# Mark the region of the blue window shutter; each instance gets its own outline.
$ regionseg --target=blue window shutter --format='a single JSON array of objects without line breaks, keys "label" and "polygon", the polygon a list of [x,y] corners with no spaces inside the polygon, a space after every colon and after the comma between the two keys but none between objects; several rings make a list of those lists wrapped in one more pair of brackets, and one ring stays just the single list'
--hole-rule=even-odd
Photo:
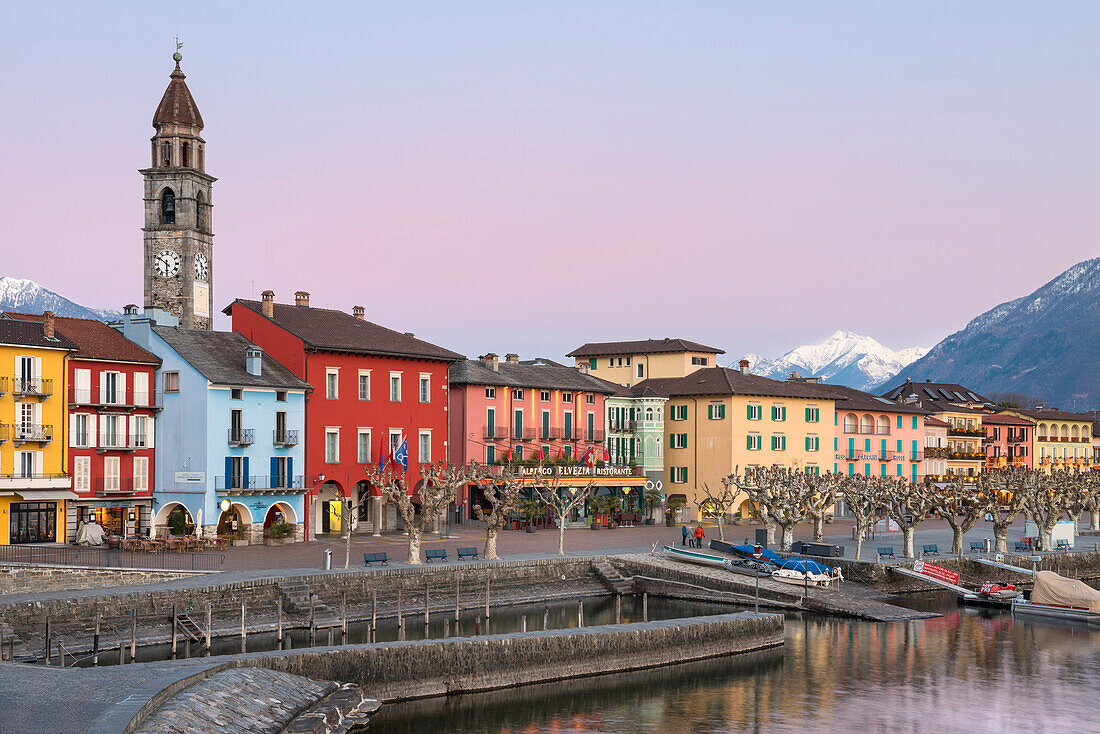
[{"label": "blue window shutter", "polygon": [[918,417],[916,416],[912,416],[912,428],[917,430],[918,426]]},{"label": "blue window shutter", "polygon": [[286,463],[287,481],[287,487],[294,487],[293,476],[293,457],[287,457]]},{"label": "blue window shutter", "polygon": [[871,476],[870,465],[869,463],[865,463],[864,471],[864,475],[867,476]]},{"label": "blue window shutter", "polygon": [[898,428],[901,428],[901,417],[899,414],[898,419]]},{"label": "blue window shutter", "polygon": [[867,438],[869,439],[865,439],[864,444],[864,451],[870,452],[869,451],[871,450],[870,443],[871,439]]},{"label": "blue window shutter", "polygon": [[896,467],[896,475],[899,477],[903,476],[902,475],[902,464],[898,463]]},{"label": "blue window shutter", "polygon": [[242,484],[244,488],[249,488],[249,457],[245,456],[243,459],[243,470],[242,468],[243,479]]},{"label": "blue window shutter", "polygon": [[887,474],[887,466],[884,462],[881,466],[881,476],[885,477]]},{"label": "blue window shutter", "polygon": [[834,426],[838,425],[838,414],[837,414],[834,409]]},{"label": "blue window shutter", "polygon": [[223,487],[227,488],[230,487],[232,475],[232,457],[225,457],[225,471],[224,475],[225,479]]},{"label": "blue window shutter", "polygon": [[277,486],[277,457],[270,457],[270,480],[269,487],[273,487]]},{"label": "blue window shutter", "polygon": [[849,476],[853,476],[855,474],[854,467],[854,463],[849,463],[848,466],[848,472]]},{"label": "blue window shutter", "polygon": [[835,461],[834,464],[834,468],[833,472],[834,474],[838,473],[838,465]]},{"label": "blue window shutter", "polygon": [[899,453],[903,451],[903,443],[901,439],[898,439],[896,443],[896,449]]}]

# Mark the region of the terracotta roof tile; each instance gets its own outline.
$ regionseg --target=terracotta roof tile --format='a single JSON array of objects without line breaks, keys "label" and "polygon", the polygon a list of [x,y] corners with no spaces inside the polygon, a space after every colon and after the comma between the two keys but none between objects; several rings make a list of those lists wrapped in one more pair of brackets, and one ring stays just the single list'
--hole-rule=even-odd
[{"label": "terracotta roof tile", "polygon": [[[63,335],[55,331],[55,337],[51,339],[46,337],[41,324],[24,319],[0,318],[0,344],[4,344],[55,349],[74,349],[75,345]],[[15,316],[20,314],[11,314]]]},{"label": "terracotta roof tile", "polygon": [[[66,317],[55,317],[55,333],[65,335],[75,346],[74,358],[159,364],[160,358],[124,337],[120,332],[97,320]],[[44,315],[14,313],[7,313],[6,316],[13,319],[43,323]]]},{"label": "terracotta roof tile", "polygon": [[204,124],[196,104],[185,82],[185,75],[177,66],[171,75],[171,80],[155,112],[152,123],[154,127],[169,124],[191,126],[201,130]]},{"label": "terracotta roof tile", "polygon": [[638,383],[631,388],[632,394],[639,397],[647,395],[672,396],[743,395],[754,396],[829,399],[835,400],[834,394],[821,388],[820,384],[780,381],[752,374],[745,374],[729,368],[715,367],[698,370],[685,377],[673,378],[654,378]]},{"label": "terracotta roof tile", "polygon": [[595,343],[587,343],[569,353],[568,357],[588,357],[610,355],[668,353],[675,352],[688,351],[724,354],[724,350],[719,349],[688,340],[676,338],[666,338],[630,341]]}]

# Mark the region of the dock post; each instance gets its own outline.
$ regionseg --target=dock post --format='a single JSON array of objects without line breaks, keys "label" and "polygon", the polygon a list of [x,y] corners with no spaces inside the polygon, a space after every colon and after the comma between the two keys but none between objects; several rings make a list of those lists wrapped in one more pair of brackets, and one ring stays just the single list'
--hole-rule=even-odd
[{"label": "dock post", "polygon": [[131,629],[130,661],[130,663],[134,663],[136,658],[137,618],[137,614],[136,609],[132,609],[132,616],[133,614]]},{"label": "dock post", "polygon": [[51,625],[49,615],[46,615],[45,620],[45,665],[49,667],[51,659]]},{"label": "dock post", "polygon": [[100,642],[101,613],[97,612],[96,616],[93,641],[93,666],[98,666],[98,657]]},{"label": "dock post", "polygon": [[246,639],[247,635],[246,624],[246,605],[244,600],[242,598],[241,605],[241,647],[242,653],[246,652]]},{"label": "dock post", "polygon": [[177,618],[177,609],[176,604],[173,603],[170,621],[171,629],[171,651],[173,659],[177,656],[178,644],[177,626],[176,622]]},{"label": "dock post", "polygon": [[754,613],[759,615],[759,585],[760,577],[759,572],[754,572],[755,576],[755,586],[754,609]]},{"label": "dock post", "polygon": [[548,630],[548,625],[549,609],[548,605],[544,605],[543,631]]},{"label": "dock post", "polygon": [[424,612],[425,640],[429,638],[428,632],[429,630],[429,610],[430,588],[430,584],[426,581],[425,589]]},{"label": "dock post", "polygon": [[616,594],[616,615],[615,624],[621,624],[621,608],[622,594]]},{"label": "dock post", "polygon": [[399,585],[398,594],[398,608],[397,613],[398,635],[398,640],[405,640],[404,631],[403,604],[403,590]]},{"label": "dock post", "polygon": [[342,624],[341,629],[342,637],[342,641],[347,641],[343,639],[347,636],[348,625],[347,608],[347,594],[346,591],[341,593],[341,606]]},{"label": "dock post", "polygon": [[460,607],[460,581],[459,583],[460,573],[456,570],[455,579],[455,606],[454,619],[456,626],[459,621]]},{"label": "dock post", "polygon": [[490,582],[488,578],[486,580],[485,603],[485,616],[487,623],[490,615]]},{"label": "dock post", "polygon": [[527,633],[527,621],[525,613],[522,617],[521,626],[521,632]]},{"label": "dock post", "polygon": [[642,591],[642,622],[649,622],[649,591]]},{"label": "dock post", "polygon": [[311,590],[309,597],[309,642],[311,647],[315,645],[316,641],[315,607],[314,594]]},{"label": "dock post", "polygon": [[281,596],[277,598],[277,641],[282,644],[283,638],[283,618],[282,601]]},{"label": "dock post", "polygon": [[377,642],[376,630],[377,628],[377,590],[373,586],[371,591],[372,601],[372,609],[369,642]]},{"label": "dock post", "polygon": [[212,607],[210,602],[206,602],[205,615],[206,631],[205,638],[205,655],[208,656],[212,653],[210,651],[212,640]]},{"label": "dock post", "polygon": [[583,621],[583,600],[579,600],[578,603],[577,617],[578,621],[578,628],[582,628],[584,626]]}]

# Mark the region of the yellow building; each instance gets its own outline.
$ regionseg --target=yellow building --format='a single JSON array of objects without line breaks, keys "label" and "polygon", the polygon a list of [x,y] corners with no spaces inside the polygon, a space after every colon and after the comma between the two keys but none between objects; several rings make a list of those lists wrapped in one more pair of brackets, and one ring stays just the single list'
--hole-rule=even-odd
[{"label": "yellow building", "polygon": [[943,455],[947,475],[961,475],[974,476],[984,471],[986,454],[984,443],[986,433],[983,423],[984,412],[961,406],[932,406],[933,416],[948,424],[947,433],[947,452]]},{"label": "yellow building", "polygon": [[1032,454],[1034,468],[1059,469],[1080,471],[1091,470],[1093,417],[1089,415],[1046,409],[1003,410],[1003,412],[1032,420],[1035,424]]},{"label": "yellow building", "polygon": [[0,544],[65,542],[66,502],[77,497],[72,492],[65,454],[67,414],[67,356],[76,346],[53,330],[53,314],[49,312],[45,322],[23,321],[0,317]]},{"label": "yellow building", "polygon": [[[720,488],[722,478],[750,467],[778,465],[816,473],[831,472],[835,399],[830,392],[813,383],[778,381],[748,373],[747,363],[739,370],[717,367],[697,370],[686,377],[647,380],[632,387],[636,396],[655,395],[669,398],[665,410],[665,447],[663,489],[667,497],[682,495],[696,517],[695,501],[702,498],[701,487]],[[747,499],[738,498],[728,512],[748,512]]]},{"label": "yellow building", "polygon": [[574,358],[577,365],[586,364],[591,375],[629,387],[647,379],[683,377],[699,369],[717,367],[717,356],[725,351],[687,340],[666,338],[622,342],[588,343],[571,352],[567,356]]}]

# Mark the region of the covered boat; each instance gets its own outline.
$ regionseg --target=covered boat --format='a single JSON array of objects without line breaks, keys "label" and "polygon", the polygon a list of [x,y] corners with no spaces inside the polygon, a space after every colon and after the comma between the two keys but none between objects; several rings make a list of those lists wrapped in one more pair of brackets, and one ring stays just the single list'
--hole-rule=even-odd
[{"label": "covered boat", "polygon": [[1032,616],[1074,621],[1081,621],[1094,625],[1100,625],[1100,592],[1078,580],[1066,578],[1050,571],[1039,571],[1035,577],[1035,583],[1029,600],[1017,599],[1013,601],[1012,610],[1014,615]]},{"label": "covered boat", "polygon": [[772,575],[775,580],[798,584],[807,584],[821,586],[827,586],[834,578],[840,578],[840,569],[826,566],[815,561],[807,559],[789,559],[782,562]]}]

